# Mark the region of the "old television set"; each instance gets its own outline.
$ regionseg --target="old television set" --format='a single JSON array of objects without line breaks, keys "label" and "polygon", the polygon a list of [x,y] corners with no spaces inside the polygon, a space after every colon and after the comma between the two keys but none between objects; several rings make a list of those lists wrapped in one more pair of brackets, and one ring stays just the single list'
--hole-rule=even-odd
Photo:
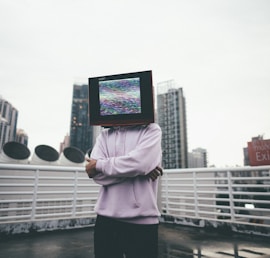
[{"label": "old television set", "polygon": [[110,75],[97,77],[93,77],[89,78],[89,117],[90,125],[112,126],[133,125],[139,125],[148,124],[154,122],[154,105],[153,94],[152,75],[152,71],[145,71],[121,74]]}]

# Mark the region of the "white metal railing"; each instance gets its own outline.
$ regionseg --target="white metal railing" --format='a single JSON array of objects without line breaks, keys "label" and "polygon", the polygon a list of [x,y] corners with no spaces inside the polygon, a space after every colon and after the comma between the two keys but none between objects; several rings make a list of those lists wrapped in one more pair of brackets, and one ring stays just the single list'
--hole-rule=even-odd
[{"label": "white metal railing", "polygon": [[162,216],[166,218],[173,218],[177,220],[186,221],[191,219],[198,220],[227,222],[228,223],[252,225],[266,227],[270,227],[270,166],[256,167],[218,168],[186,169],[175,169],[166,170],[161,181],[161,197],[160,204]]},{"label": "white metal railing", "polygon": [[[188,169],[175,169],[165,170],[160,183],[159,203],[162,216],[165,220],[169,218],[185,221],[192,219],[202,221],[217,221],[237,224],[256,225],[270,228],[270,165],[262,167],[212,168]],[[53,220],[89,218],[95,218],[94,206],[98,197],[99,186],[87,177],[83,167],[69,167],[37,165],[11,164],[0,163],[0,224]]]},{"label": "white metal railing", "polygon": [[83,167],[40,166],[34,165],[0,164],[0,223],[15,223],[31,221],[68,219],[79,218],[95,218],[94,206],[96,202],[99,189],[99,186],[87,177]]}]

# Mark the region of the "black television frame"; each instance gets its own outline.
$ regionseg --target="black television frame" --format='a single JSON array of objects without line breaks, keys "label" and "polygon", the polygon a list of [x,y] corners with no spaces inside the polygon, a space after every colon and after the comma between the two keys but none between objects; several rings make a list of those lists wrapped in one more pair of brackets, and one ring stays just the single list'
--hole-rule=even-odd
[{"label": "black television frame", "polygon": [[[104,76],[94,77],[88,78],[89,88],[89,93],[88,97],[89,103],[89,121],[90,125],[111,126],[137,125],[145,125],[154,122],[154,98],[153,94],[152,73],[151,69],[146,71],[135,72],[129,73],[117,74]],[[140,78],[140,93],[141,109],[141,113],[129,114],[121,114],[107,115],[105,116],[100,114],[99,81],[129,79],[131,78]]]}]

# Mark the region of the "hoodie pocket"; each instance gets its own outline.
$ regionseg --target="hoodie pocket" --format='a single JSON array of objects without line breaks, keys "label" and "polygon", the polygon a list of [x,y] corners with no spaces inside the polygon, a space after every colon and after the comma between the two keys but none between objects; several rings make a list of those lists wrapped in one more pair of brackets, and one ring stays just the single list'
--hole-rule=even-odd
[{"label": "hoodie pocket", "polygon": [[157,209],[157,181],[153,182],[152,181],[143,179],[138,177],[133,183],[134,198],[138,208],[139,206],[145,214],[149,211],[152,211]]}]

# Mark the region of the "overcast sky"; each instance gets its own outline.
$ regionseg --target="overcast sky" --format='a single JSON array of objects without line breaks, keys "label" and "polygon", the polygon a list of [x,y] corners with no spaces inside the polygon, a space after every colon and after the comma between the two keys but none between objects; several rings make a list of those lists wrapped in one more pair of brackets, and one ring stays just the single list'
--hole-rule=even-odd
[{"label": "overcast sky", "polygon": [[69,131],[73,84],[78,82],[87,83],[88,77],[147,70],[152,70],[154,83],[174,79],[183,90],[186,98],[187,106],[188,141],[189,151],[200,146],[208,150],[209,165],[224,166],[243,165],[243,148],[252,137],[263,134],[265,139],[270,139],[270,0],[136,0],[21,0],[0,0],[0,95],[19,110],[18,127],[24,129],[29,137],[29,147],[32,153],[36,145],[47,144],[59,150],[59,144]]}]

